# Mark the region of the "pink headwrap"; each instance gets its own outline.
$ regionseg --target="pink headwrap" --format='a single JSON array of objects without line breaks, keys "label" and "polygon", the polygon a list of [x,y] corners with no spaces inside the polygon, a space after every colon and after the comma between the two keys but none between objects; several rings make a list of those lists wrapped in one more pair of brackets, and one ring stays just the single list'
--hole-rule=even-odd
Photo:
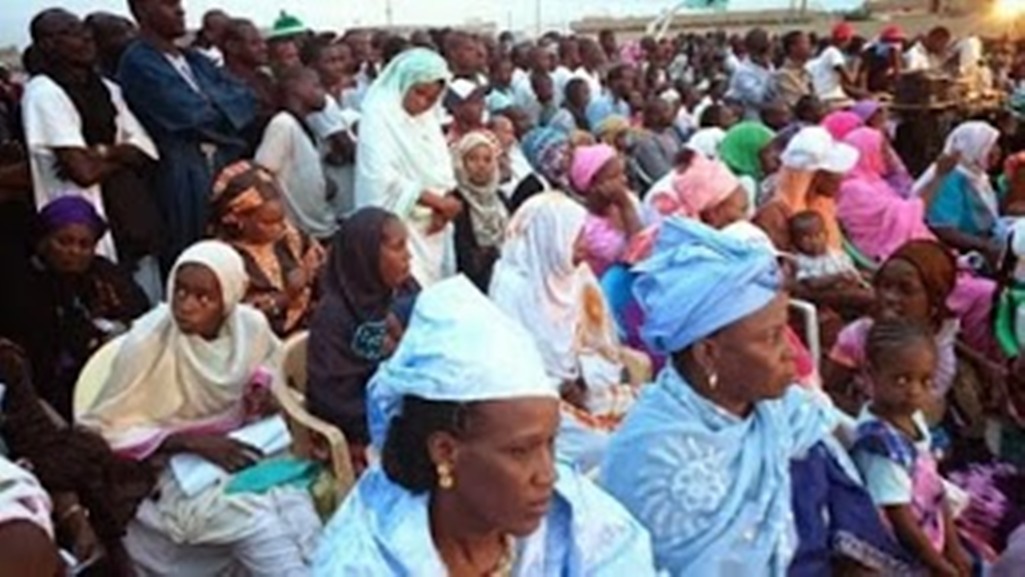
[{"label": "pink headwrap", "polygon": [[654,200],[655,207],[664,216],[675,214],[692,218],[699,218],[701,213],[718,205],[727,199],[740,186],[740,182],[724,164],[699,155],[694,157],[688,168],[681,174],[676,175],[672,182],[673,196],[664,195]]},{"label": "pink headwrap", "polygon": [[851,132],[857,128],[863,126],[864,122],[858,115],[852,112],[842,111],[832,113],[826,116],[821,125],[832,135],[835,140],[842,140]]},{"label": "pink headwrap", "polygon": [[[676,174],[672,180],[672,191],[651,191],[655,196],[650,203],[662,218],[677,216],[699,220],[702,213],[724,202],[741,186],[740,182],[722,162],[707,159],[697,154],[683,173]],[[626,263],[635,264],[649,256],[658,234],[659,224],[656,223],[633,237],[624,257]]]},{"label": "pink headwrap", "polygon": [[603,144],[578,147],[574,152],[570,175],[571,183],[577,193],[582,195],[588,192],[596,175],[608,162],[617,157],[617,151],[610,146]]}]

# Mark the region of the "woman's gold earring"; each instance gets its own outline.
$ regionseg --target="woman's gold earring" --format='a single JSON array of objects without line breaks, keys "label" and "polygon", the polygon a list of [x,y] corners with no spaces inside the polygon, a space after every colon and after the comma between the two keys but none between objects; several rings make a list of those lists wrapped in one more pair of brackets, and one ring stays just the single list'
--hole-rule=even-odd
[{"label": "woman's gold earring", "polygon": [[438,486],[442,489],[447,490],[453,489],[455,483],[450,464],[444,463],[437,465]]}]

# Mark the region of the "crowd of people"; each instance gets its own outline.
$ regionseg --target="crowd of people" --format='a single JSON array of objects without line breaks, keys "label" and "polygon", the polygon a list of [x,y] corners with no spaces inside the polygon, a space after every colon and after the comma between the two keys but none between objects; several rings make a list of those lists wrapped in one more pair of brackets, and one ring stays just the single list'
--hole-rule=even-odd
[{"label": "crowd of people", "polygon": [[[1025,100],[1025,62],[1008,43],[959,38],[943,27],[913,38],[894,25],[867,39],[843,21],[827,33],[689,34],[621,43],[610,30],[593,37],[553,32],[532,40],[440,28],[403,35],[377,30],[317,31],[285,12],[272,24],[211,10],[188,42],[183,0],[127,0],[131,17],[48,8],[31,20],[23,83],[8,73],[0,81],[0,256],[7,279],[0,305],[0,575],[205,576],[481,575],[876,576],[1009,577],[1025,557],[1025,219],[1025,151],[1016,116]],[[893,141],[903,118],[889,104],[903,76],[922,71],[948,75],[977,93],[1001,94],[1007,106],[960,120],[926,170],[912,172]],[[324,501],[332,470],[322,446],[299,456],[267,439],[281,437],[286,349],[303,351],[305,410],[344,436],[355,485]],[[212,481],[196,481],[212,463]]]}]

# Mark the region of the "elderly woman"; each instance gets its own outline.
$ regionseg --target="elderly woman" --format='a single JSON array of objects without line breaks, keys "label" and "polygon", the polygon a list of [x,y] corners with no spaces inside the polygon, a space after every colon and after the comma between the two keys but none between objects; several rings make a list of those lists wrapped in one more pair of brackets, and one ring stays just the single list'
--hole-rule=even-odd
[{"label": "elderly woman", "polygon": [[394,212],[407,225],[414,277],[425,287],[455,272],[455,258],[452,222],[463,207],[452,192],[456,184],[450,153],[442,129],[437,105],[451,75],[444,58],[427,49],[415,48],[402,53],[387,66],[371,87],[364,103],[356,161],[355,195],[357,208],[376,206]]},{"label": "elderly woman", "polygon": [[583,241],[587,256],[587,261],[596,276],[600,278],[611,265],[621,261],[631,238],[644,228],[640,212],[640,203],[628,188],[625,162],[615,149],[608,145],[600,144],[578,148],[574,152],[570,177],[573,188],[584,200],[589,213],[585,226]]},{"label": "elderly woman", "polygon": [[609,434],[620,421],[635,399],[634,388],[622,384],[624,367],[613,318],[594,274],[580,259],[579,244],[587,213],[585,209],[564,195],[552,192],[536,196],[520,209],[511,222],[502,256],[496,265],[489,295],[501,309],[524,326],[534,337],[541,352],[547,374],[561,383],[567,417],[559,442],[560,453],[586,470],[593,469],[600,463]]},{"label": "elderly woman", "polygon": [[674,218],[665,222],[653,257],[636,267],[641,275],[635,290],[647,318],[642,334],[651,347],[672,359],[637,403],[613,439],[603,466],[603,485],[652,532],[657,567],[674,575],[730,576],[735,575],[786,575],[798,544],[791,502],[790,461],[828,437],[840,418],[825,396],[792,386],[795,360],[786,336],[787,296],[783,289],[783,273],[772,250],[729,233],[719,233],[697,222]]},{"label": "elderly woman", "polygon": [[326,529],[316,556],[314,574],[323,577],[358,575],[485,575],[557,577],[562,575],[653,576],[649,535],[613,500],[569,468],[557,466],[553,446],[560,421],[557,385],[545,374],[544,364],[531,338],[522,327],[501,313],[463,278],[453,278],[425,290],[416,304],[410,328],[393,357],[379,369],[370,386],[369,404],[374,445],[382,449],[382,466],[366,472]]},{"label": "elderly woman", "polygon": [[89,202],[78,196],[64,196],[53,201],[41,209],[36,221],[38,238],[35,253],[28,265],[28,282],[8,285],[5,299],[0,299],[0,333],[22,346],[27,352],[40,394],[63,418],[70,421],[73,389],[80,370],[95,350],[111,337],[125,331],[132,321],[149,308],[148,298],[128,273],[95,252],[98,241],[107,232],[107,225]]},{"label": "elderly woman", "polygon": [[398,344],[409,316],[409,308],[420,288],[411,275],[407,230],[398,217],[381,209],[365,207],[344,220],[335,236],[330,257],[321,281],[322,297],[312,316],[308,354],[308,406],[314,414],[339,427],[357,449],[351,453],[358,457],[369,442],[366,415],[366,385],[381,362],[392,354]]},{"label": "elderly woman", "polygon": [[95,402],[81,415],[80,424],[100,433],[118,455],[144,462],[161,471],[156,490],[142,503],[128,529],[124,544],[143,575],[220,575],[239,564],[250,576],[308,576],[307,555],[320,526],[307,491],[286,486],[272,487],[266,492],[247,492],[244,483],[219,482],[187,488],[167,459],[182,455],[197,457],[235,474],[256,464],[262,456],[261,451],[227,435],[250,421],[268,415],[268,383],[278,371],[281,355],[280,344],[262,313],[242,303],[247,277],[242,258],[229,246],[218,241],[202,241],[185,250],[172,269],[168,285],[169,304],[159,306],[138,321],[122,341],[111,362],[109,375],[100,385]]},{"label": "elderly woman", "polygon": [[325,253],[318,243],[292,226],[286,218],[283,195],[274,176],[269,170],[247,161],[241,161],[226,168],[218,177],[213,186],[210,232],[237,250],[244,260],[249,281],[244,301],[265,313],[275,332],[283,337],[306,328],[312,307],[315,282]]}]

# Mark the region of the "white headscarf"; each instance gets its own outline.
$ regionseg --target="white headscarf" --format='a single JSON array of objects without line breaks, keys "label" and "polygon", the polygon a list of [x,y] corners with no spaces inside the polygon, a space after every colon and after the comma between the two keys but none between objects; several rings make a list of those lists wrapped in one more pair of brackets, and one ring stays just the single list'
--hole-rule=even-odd
[{"label": "white headscarf", "polygon": [[490,292],[491,297],[501,309],[517,320],[532,333],[540,349],[548,374],[562,380],[573,380],[580,376],[580,356],[587,352],[596,353],[618,362],[618,344],[614,324],[596,279],[586,264],[574,265],[573,255],[575,243],[582,230],[587,213],[582,206],[560,192],[546,192],[531,198],[516,213],[511,220],[501,258],[495,265]]},{"label": "white headscarf", "polygon": [[194,427],[237,425],[241,417],[241,399],[256,370],[263,365],[271,369],[279,363],[280,344],[261,312],[240,302],[245,295],[248,279],[242,259],[230,246],[219,241],[203,241],[193,245],[179,257],[168,279],[167,295],[173,299],[176,274],[183,265],[196,264],[209,268],[216,276],[221,288],[225,317],[218,336],[212,340],[180,332],[169,304],[162,304],[138,320],[121,344],[108,379],[101,389],[93,406],[80,420],[85,425],[99,430],[115,450],[142,456],[150,454],[169,434]]},{"label": "white headscarf", "polygon": [[393,356],[381,365],[368,386],[368,419],[374,446],[383,446],[390,420],[400,413],[402,397],[409,395],[435,401],[469,402],[529,398],[558,398],[557,385],[546,373],[534,341],[520,325],[504,314],[462,275],[438,283],[420,293],[407,330]]},{"label": "white headscarf", "polygon": [[455,263],[452,225],[430,234],[432,211],[417,203],[424,192],[442,196],[455,188],[456,182],[448,146],[442,130],[439,105],[416,116],[411,116],[402,105],[406,95],[415,85],[436,82],[446,83],[451,77],[446,61],[439,55],[429,50],[419,48],[403,52],[390,63],[370,88],[364,104],[358,144],[354,195],[356,209],[374,205],[393,212],[406,223],[410,234],[409,245],[412,256],[412,273],[422,286],[428,286],[454,272]]},{"label": "white headscarf", "polygon": [[[434,51],[418,48],[401,53],[389,64],[370,88],[364,102],[358,146],[355,191],[357,208],[372,205],[388,209],[403,217],[413,209],[421,193],[428,189],[442,195],[456,185],[453,170],[437,107],[412,117],[402,105],[408,91],[418,84],[449,81],[451,77],[446,61]],[[430,219],[427,210],[423,218]]]},{"label": "white headscarf", "polygon": [[[989,180],[987,169],[989,154],[998,141],[1001,132],[984,121],[968,121],[957,126],[947,137],[943,151],[945,154],[960,153],[960,160],[957,170],[965,176],[982,201],[996,218],[999,213],[998,200]],[[936,167],[934,163],[914,184],[914,194],[920,194],[936,175]]]},{"label": "white headscarf", "polygon": [[46,533],[52,537],[53,531],[51,520],[51,502],[48,494],[32,474],[0,455],[0,525],[14,521],[28,521],[43,529]]}]

